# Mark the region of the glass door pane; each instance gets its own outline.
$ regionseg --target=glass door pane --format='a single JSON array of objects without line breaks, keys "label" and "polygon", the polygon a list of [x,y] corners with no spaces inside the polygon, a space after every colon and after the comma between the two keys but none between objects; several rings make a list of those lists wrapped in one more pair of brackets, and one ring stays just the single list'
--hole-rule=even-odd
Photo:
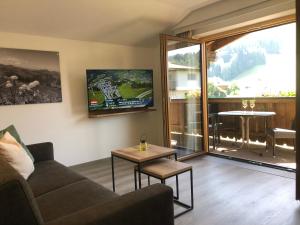
[{"label": "glass door pane", "polygon": [[177,150],[179,157],[184,156],[198,152],[203,151],[203,134],[202,111],[202,100],[201,85],[202,81],[201,70],[201,46],[200,44],[171,40],[167,40],[167,65],[168,107],[168,127],[170,146]]},{"label": "glass door pane", "polygon": [[[296,23],[291,23],[256,31],[222,38],[208,42],[206,46],[208,94],[208,111],[210,116],[216,118],[215,131],[210,140],[216,140],[210,143],[210,151],[215,154],[219,154],[234,158],[239,158],[260,163],[265,163],[294,170],[296,166],[296,160],[295,137],[286,133],[295,129],[296,103],[296,30]],[[219,116],[219,112],[237,111],[241,110],[252,114],[256,111],[276,114],[269,117],[264,117],[258,114],[254,117],[250,115],[248,122],[243,125],[239,116]],[[240,147],[243,142],[249,143],[241,151]],[[248,135],[242,136],[243,128]],[[272,143],[276,143],[273,154]],[[285,135],[280,134],[284,131]]]}]

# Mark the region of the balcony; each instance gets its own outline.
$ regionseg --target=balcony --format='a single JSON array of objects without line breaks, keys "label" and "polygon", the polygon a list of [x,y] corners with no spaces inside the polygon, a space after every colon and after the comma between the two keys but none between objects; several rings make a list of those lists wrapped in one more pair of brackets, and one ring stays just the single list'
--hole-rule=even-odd
[{"label": "balcony", "polygon": [[[216,144],[215,150],[212,145],[213,133],[210,128],[210,152],[222,155],[233,157],[280,166],[291,168],[295,168],[295,153],[293,147],[293,140],[285,139],[280,139],[276,140],[276,157],[273,157],[271,147],[266,152],[266,135],[265,131],[272,128],[283,128],[290,129],[295,117],[296,98],[292,97],[281,98],[256,98],[254,111],[259,111],[276,112],[274,116],[267,118],[267,127],[265,127],[265,120],[261,117],[255,117],[250,119],[249,124],[249,129],[250,143],[248,148],[240,149],[241,143],[241,121],[239,117],[219,117],[220,128],[219,128],[220,142]],[[174,99],[170,101],[170,123],[171,143],[174,147],[184,149],[189,152],[191,150],[198,151],[202,150],[203,132],[201,118],[202,114],[200,105],[196,99],[194,101],[182,99]],[[228,111],[242,110],[241,98],[209,98],[208,105],[213,105],[214,113]]]}]

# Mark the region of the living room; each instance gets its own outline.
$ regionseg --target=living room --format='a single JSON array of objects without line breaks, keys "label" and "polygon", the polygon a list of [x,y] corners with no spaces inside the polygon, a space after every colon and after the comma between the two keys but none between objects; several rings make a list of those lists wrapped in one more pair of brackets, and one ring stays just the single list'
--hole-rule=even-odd
[{"label": "living room", "polygon": [[[34,64],[31,68],[45,69],[41,66],[34,63],[47,56],[34,57],[32,61],[23,55],[36,53],[51,52],[56,60],[55,66],[60,76],[60,82],[51,86],[60,89],[60,98],[53,101],[25,102],[18,103],[2,98],[13,94],[11,85],[15,85],[14,76],[18,77],[18,88],[22,87],[18,74],[11,74],[7,77],[4,70],[0,70],[1,86],[0,131],[13,124],[26,145],[48,142],[53,143],[55,161],[99,184],[112,192],[113,188],[111,161],[112,151],[138,145],[142,136],[149,145],[163,146],[167,149],[172,146],[171,137],[167,137],[166,89],[163,82],[168,76],[162,71],[168,67],[163,62],[162,33],[184,42],[195,41],[195,45],[203,38],[240,28],[289,17],[295,24],[296,13],[295,0],[255,0],[239,1],[233,0],[223,1],[213,0],[139,1],[135,0],[123,1],[74,1],[64,0],[59,2],[30,0],[26,1],[5,0],[0,2],[0,64],[23,66],[17,63]],[[125,160],[115,159],[115,190],[118,195],[125,195],[132,192],[142,196],[155,195],[144,205],[139,202],[123,214],[115,214],[120,220],[112,220],[109,212],[97,220],[97,213],[104,209],[100,206],[89,214],[82,214],[72,210],[63,215],[64,209],[58,205],[47,215],[35,208],[40,206],[42,211],[55,206],[45,201],[49,190],[38,197],[33,207],[37,218],[26,224],[150,224],[155,225],[172,224],[296,224],[300,221],[299,204],[295,199],[300,199],[300,191],[295,195],[295,185],[300,180],[297,168],[293,172],[267,166],[252,165],[246,162],[236,161],[209,155],[208,101],[203,109],[203,135],[207,138],[201,142],[201,153],[186,158],[182,163],[193,167],[194,190],[190,190],[190,178],[188,173],[179,176],[179,195],[189,207],[190,194],[194,192],[194,206],[185,214],[173,219],[173,203],[169,192],[173,189],[176,198],[176,181],[174,176],[166,184],[173,188],[161,187],[148,188],[145,192],[135,191],[134,168],[139,172],[141,168],[135,168],[133,164]],[[150,70],[152,75],[153,105],[145,110],[122,111],[108,115],[100,112],[98,116],[91,116],[89,94],[87,83],[87,70],[129,70]],[[34,158],[43,161],[52,160],[51,144],[44,146],[46,155],[40,155],[34,147],[28,147]],[[0,213],[0,224],[22,224],[22,218],[18,221]],[[11,200],[5,200],[5,192],[0,195],[1,206],[2,212],[7,212]],[[252,216],[244,217],[247,207],[256,208]],[[120,205],[110,207],[117,211],[118,207],[127,206],[126,199],[120,199]],[[142,175],[140,181],[143,187],[147,186],[147,176]],[[175,206],[175,214],[183,211],[179,206]],[[247,189],[251,186],[258,185],[252,193]],[[95,195],[83,194],[88,201]],[[18,57],[7,52],[16,49]],[[6,179],[6,166],[0,173]],[[274,185],[280,185],[280,191],[273,191]],[[59,221],[61,217],[67,217],[71,220]],[[151,177],[151,183],[161,183]],[[210,215],[209,211],[219,213],[214,216]],[[15,212],[23,209],[17,208],[10,208]],[[159,202],[164,201],[169,202],[160,206]],[[144,219],[136,217],[140,212]],[[37,86],[34,90],[44,91]],[[71,214],[77,214],[74,218],[70,219]],[[23,56],[22,61],[15,60]],[[35,97],[39,92],[32,92]],[[159,221],[159,216],[166,217]],[[288,211],[284,214],[282,207]],[[206,99],[205,93],[201,101]],[[239,175],[245,178],[239,180]],[[190,167],[183,171],[189,171]]]}]

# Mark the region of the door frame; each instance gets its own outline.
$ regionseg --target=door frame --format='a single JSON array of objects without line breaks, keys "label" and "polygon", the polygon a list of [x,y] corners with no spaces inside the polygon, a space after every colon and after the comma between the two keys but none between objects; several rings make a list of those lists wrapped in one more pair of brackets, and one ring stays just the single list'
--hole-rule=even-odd
[{"label": "door frame", "polygon": [[[205,153],[209,153],[209,142],[208,119],[208,111],[207,80],[207,71],[206,48],[206,44],[209,42],[228,37],[238,35],[249,33],[294,22],[296,22],[296,15],[293,14],[265,21],[242,27],[198,38],[198,39],[179,37],[166,34],[160,34],[160,47],[161,69],[162,98],[163,120],[163,138],[165,146],[170,147],[170,135],[168,123],[169,103],[168,89],[167,64],[167,48],[166,44],[168,40],[179,41],[193,43],[201,45],[201,64],[202,84],[201,90],[202,98],[203,124],[204,144],[203,149]],[[299,172],[299,190],[300,188],[300,170]],[[300,164],[300,154],[298,157],[299,166]],[[300,104],[300,99],[295,101]],[[300,88],[296,90],[300,94]],[[300,80],[297,86],[298,88],[300,85]],[[300,189],[299,191],[299,200],[300,198]],[[298,111],[300,112],[300,105]],[[299,7],[300,3],[296,6]],[[298,139],[300,139],[300,133]],[[297,14],[297,18],[299,17]]]},{"label": "door frame", "polygon": [[[165,66],[167,62],[166,47],[166,40],[188,41],[192,43],[196,43],[201,44],[202,57],[201,61],[202,81],[202,100],[203,120],[204,144],[204,152],[208,153],[209,148],[208,141],[208,113],[207,104],[208,100],[207,91],[207,73],[206,50],[206,43],[215,40],[231,36],[252,32],[293,22],[296,22],[296,33],[297,37],[300,37],[300,0],[296,2],[296,15],[290,15],[279,18],[273,19],[255,24],[219,33],[204,37],[200,37],[197,39],[182,38],[165,34],[160,34],[161,52],[161,62],[162,96],[163,117],[164,139],[164,145],[170,147],[170,136],[168,122],[168,98],[169,100],[168,92],[167,67]],[[296,49],[296,111],[296,150],[300,143],[300,40],[296,37],[297,42]],[[300,150],[296,151],[296,185],[295,192],[296,200],[300,200]]]},{"label": "door frame", "polygon": [[[296,150],[299,145],[300,147],[300,39],[299,41],[300,33],[300,1],[297,0],[296,3]],[[296,188],[295,192],[296,196],[296,200],[300,200],[300,150],[296,151]]]},{"label": "door frame", "polygon": [[[202,118],[203,123],[202,127],[203,131],[203,150],[205,155],[209,151],[208,139],[208,120],[207,97],[207,75],[206,66],[202,66],[206,64],[206,52],[205,43],[201,40],[186,38],[179,37],[166,34],[160,34],[160,47],[161,69],[162,98],[163,122],[163,134],[164,146],[170,147],[170,141],[169,116],[169,110],[170,104],[169,106],[168,79],[168,70],[167,47],[167,41],[180,41],[190,43],[199,44],[201,48],[201,57],[200,61],[201,77],[201,84]],[[182,157],[180,159],[184,159],[192,157],[196,155],[203,154],[203,152],[192,154],[190,156]]]}]

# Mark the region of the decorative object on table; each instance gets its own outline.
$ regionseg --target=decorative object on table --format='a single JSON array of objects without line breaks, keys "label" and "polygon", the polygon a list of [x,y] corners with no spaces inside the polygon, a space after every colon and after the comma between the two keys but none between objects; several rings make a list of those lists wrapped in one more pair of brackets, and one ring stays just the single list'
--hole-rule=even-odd
[{"label": "decorative object on table", "polygon": [[253,100],[249,100],[249,105],[252,110],[252,113],[255,106],[255,99],[251,99]]},{"label": "decorative object on table", "polygon": [[245,111],[248,105],[247,100],[243,99],[242,102],[242,106]]},{"label": "decorative object on table", "polygon": [[36,104],[41,103],[53,103],[62,101],[61,85],[59,63],[59,53],[57,52],[18,49],[0,48],[0,105]]},{"label": "decorative object on table", "polygon": [[142,151],[146,151],[147,149],[147,139],[146,135],[141,135],[140,139],[139,150]]}]

